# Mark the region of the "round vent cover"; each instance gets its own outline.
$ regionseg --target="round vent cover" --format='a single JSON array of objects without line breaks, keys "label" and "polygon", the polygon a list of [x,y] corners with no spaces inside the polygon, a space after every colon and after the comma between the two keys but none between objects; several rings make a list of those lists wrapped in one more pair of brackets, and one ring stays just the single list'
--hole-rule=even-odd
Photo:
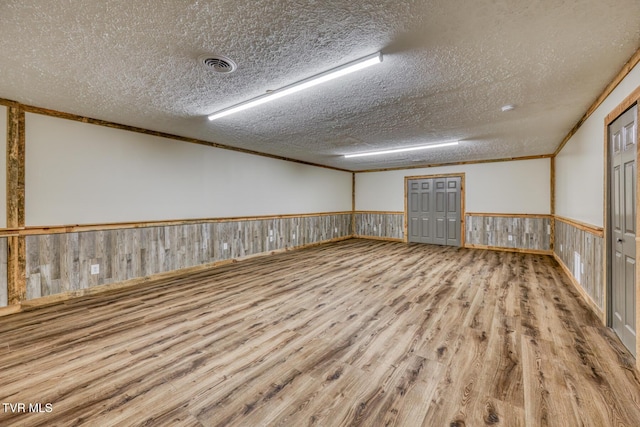
[{"label": "round vent cover", "polygon": [[206,54],[199,57],[200,62],[208,69],[212,70],[219,73],[230,73],[234,71],[237,67],[236,63],[232,60],[223,56]]}]

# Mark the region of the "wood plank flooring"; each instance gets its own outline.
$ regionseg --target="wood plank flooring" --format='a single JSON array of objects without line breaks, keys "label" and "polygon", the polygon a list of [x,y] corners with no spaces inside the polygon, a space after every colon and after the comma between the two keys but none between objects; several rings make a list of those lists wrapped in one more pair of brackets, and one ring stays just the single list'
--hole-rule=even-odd
[{"label": "wood plank flooring", "polygon": [[[138,288],[74,300],[0,319],[0,403],[25,404],[26,411],[12,412],[10,405],[0,406],[0,425],[42,426],[67,425],[123,426],[387,426],[640,426],[640,382],[631,357],[610,330],[599,325],[551,257],[355,239],[308,249],[250,260]],[[28,412],[29,404],[42,403],[41,412]]]}]

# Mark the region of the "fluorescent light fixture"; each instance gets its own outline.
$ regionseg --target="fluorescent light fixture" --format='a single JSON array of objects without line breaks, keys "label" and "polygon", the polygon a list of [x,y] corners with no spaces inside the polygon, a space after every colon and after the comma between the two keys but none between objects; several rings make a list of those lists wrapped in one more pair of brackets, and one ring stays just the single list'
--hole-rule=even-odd
[{"label": "fluorescent light fixture", "polygon": [[209,120],[213,120],[263,104],[320,84],[354,72],[382,62],[382,55],[379,51],[378,53],[362,58],[333,69],[289,85],[248,101],[223,109],[208,116]]},{"label": "fluorescent light fixture", "polygon": [[457,141],[453,142],[443,143],[427,145],[387,150],[370,152],[351,154],[344,155],[344,158],[348,158],[368,156],[388,154],[404,152],[422,150],[426,149],[442,147],[458,145],[460,143]]}]

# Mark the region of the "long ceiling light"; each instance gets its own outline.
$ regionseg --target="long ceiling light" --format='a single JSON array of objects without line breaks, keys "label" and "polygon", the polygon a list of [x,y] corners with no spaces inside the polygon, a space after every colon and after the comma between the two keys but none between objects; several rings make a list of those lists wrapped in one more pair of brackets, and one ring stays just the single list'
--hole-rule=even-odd
[{"label": "long ceiling light", "polygon": [[443,143],[411,147],[378,151],[361,153],[351,154],[344,155],[344,158],[348,158],[368,156],[388,154],[420,150],[434,148],[450,146],[458,145],[460,143],[457,141],[453,142]]},{"label": "long ceiling light", "polygon": [[379,51],[378,53],[362,58],[344,65],[289,85],[248,101],[223,109],[208,116],[209,120],[213,120],[263,104],[320,84],[354,72],[382,62],[382,55]]}]

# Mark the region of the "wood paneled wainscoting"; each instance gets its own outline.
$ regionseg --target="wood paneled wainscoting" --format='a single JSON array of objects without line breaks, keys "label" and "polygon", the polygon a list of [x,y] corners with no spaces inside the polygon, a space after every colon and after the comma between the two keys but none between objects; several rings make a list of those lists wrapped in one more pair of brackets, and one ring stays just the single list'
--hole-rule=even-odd
[{"label": "wood paneled wainscoting", "polygon": [[[493,249],[545,254],[551,254],[551,215],[516,214],[466,213],[465,218],[465,247],[483,249]],[[404,230],[404,212],[356,211],[355,216],[356,231],[355,236],[362,238],[395,241],[405,241]]]},{"label": "wood paneled wainscoting", "polygon": [[563,268],[585,300],[599,317],[606,323],[604,316],[605,302],[603,277],[604,247],[603,228],[592,226],[568,219],[556,216],[555,221],[555,235],[554,256]]},{"label": "wood paneled wainscoting", "polygon": [[[94,287],[139,279],[162,273],[227,261],[347,238],[351,237],[351,212],[292,216],[247,218],[230,220],[184,221],[186,223],[144,226],[134,225],[122,228],[96,229],[100,226],[85,227],[91,229],[83,232],[83,227],[76,227],[72,231],[43,234],[27,234],[26,239],[26,258],[27,300],[53,296],[60,294],[74,296]],[[99,265],[99,274],[91,274],[91,265]]]},{"label": "wood paneled wainscoting", "polygon": [[404,212],[386,211],[355,211],[355,236],[364,238],[395,241],[405,241],[404,230]]},{"label": "wood paneled wainscoting", "polygon": [[466,213],[466,246],[474,248],[495,249],[550,254],[551,244],[551,215],[479,213]]}]

